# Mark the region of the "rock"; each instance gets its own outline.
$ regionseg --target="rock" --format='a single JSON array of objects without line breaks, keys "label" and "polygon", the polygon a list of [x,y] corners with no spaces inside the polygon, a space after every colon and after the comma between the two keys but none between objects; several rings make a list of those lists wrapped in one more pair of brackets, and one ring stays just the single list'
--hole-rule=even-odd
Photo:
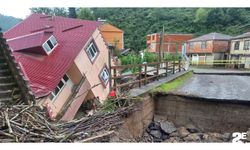
[{"label": "rock", "polygon": [[223,135],[221,136],[223,141],[227,142],[230,141],[231,137],[231,133],[224,133],[225,134],[221,134]]},{"label": "rock", "polygon": [[173,137],[178,137],[179,135],[180,134],[176,131],[174,132],[173,132],[168,136]]},{"label": "rock", "polygon": [[149,134],[156,138],[161,139],[162,135],[162,133],[158,130],[151,130]]},{"label": "rock", "polygon": [[218,133],[206,133],[205,135],[204,133],[202,139],[204,139],[204,142],[223,142],[222,137],[222,135]]},{"label": "rock", "polygon": [[168,134],[170,134],[175,131],[176,131],[176,129],[174,125],[173,124],[173,123],[166,121],[162,122],[160,122],[160,126],[163,131]]},{"label": "rock", "polygon": [[178,137],[171,137],[168,139],[164,140],[164,142],[169,143],[175,143],[184,142]]},{"label": "rock", "polygon": [[165,140],[169,138],[169,135],[163,132],[162,131],[162,135],[161,139]]},{"label": "rock", "polygon": [[187,126],[186,124],[186,129],[191,133],[197,133],[201,131],[193,125],[192,124],[188,124]]},{"label": "rock", "polygon": [[178,132],[180,137],[183,138],[190,134],[186,129],[185,127],[181,127],[177,129]]},{"label": "rock", "polygon": [[184,141],[189,142],[196,142],[201,141],[201,139],[199,135],[200,134],[195,133],[191,133],[193,134],[190,134],[184,138],[183,137]]},{"label": "rock", "polygon": [[160,124],[156,122],[152,122],[150,123],[148,128],[151,130],[160,130]]}]

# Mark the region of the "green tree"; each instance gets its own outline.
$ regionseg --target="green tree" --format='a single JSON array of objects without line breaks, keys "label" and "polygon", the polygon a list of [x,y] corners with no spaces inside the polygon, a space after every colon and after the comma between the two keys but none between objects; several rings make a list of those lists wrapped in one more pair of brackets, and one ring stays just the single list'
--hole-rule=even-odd
[{"label": "green tree", "polygon": [[86,8],[80,8],[78,14],[78,18],[86,20],[95,20],[95,17],[92,11],[90,10],[92,9]]},{"label": "green tree", "polygon": [[38,13],[48,15],[62,16],[66,17],[69,15],[67,15],[68,13],[66,9],[65,8],[53,7],[34,7],[36,8],[32,8],[30,9],[32,13]]}]

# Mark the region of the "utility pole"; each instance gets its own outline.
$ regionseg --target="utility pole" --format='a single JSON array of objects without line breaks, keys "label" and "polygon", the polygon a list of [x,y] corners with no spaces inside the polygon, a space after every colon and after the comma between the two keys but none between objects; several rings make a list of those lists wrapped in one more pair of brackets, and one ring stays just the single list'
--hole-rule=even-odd
[{"label": "utility pole", "polygon": [[160,63],[161,61],[162,49],[164,36],[164,25],[161,33],[160,38],[159,52],[159,58],[158,59]]}]

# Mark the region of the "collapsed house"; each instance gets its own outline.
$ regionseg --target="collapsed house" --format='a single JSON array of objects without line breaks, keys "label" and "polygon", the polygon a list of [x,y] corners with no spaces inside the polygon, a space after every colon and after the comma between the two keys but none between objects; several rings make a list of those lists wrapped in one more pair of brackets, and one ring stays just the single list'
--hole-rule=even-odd
[{"label": "collapsed house", "polygon": [[81,105],[87,100],[96,99],[102,101],[106,99],[110,91],[109,80],[109,50],[107,45],[104,40],[100,31],[101,22],[76,19],[54,16],[50,16],[39,14],[33,14],[20,23],[4,33],[4,38],[6,39],[11,51],[23,74],[28,81],[31,91],[34,95],[36,104],[46,107],[51,118],[54,119],[61,115],[61,120],[69,120],[73,119]]}]

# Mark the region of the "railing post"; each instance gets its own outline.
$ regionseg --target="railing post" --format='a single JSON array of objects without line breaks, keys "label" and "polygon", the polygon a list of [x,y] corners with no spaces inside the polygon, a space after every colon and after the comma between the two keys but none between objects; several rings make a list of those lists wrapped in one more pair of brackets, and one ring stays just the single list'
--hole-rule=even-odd
[{"label": "railing post", "polygon": [[141,72],[142,68],[140,66],[139,68],[139,87],[141,87],[141,78],[142,70]]},{"label": "railing post", "polygon": [[166,61],[166,76],[167,78],[168,68],[168,61]]},{"label": "railing post", "polygon": [[179,72],[181,72],[181,60],[178,61],[179,65],[178,63],[179,67]]},{"label": "railing post", "polygon": [[157,63],[157,78],[155,79],[159,80],[159,67],[160,63],[161,62]]},{"label": "railing post", "polygon": [[144,85],[148,84],[147,83],[147,64],[145,64],[145,67],[144,72],[145,78]]},{"label": "railing post", "polygon": [[173,72],[171,73],[175,74],[175,61],[173,61]]},{"label": "railing post", "polygon": [[116,87],[117,85],[116,79],[117,81],[116,76],[117,78],[116,68],[113,69],[114,73],[114,90],[117,91]]}]

